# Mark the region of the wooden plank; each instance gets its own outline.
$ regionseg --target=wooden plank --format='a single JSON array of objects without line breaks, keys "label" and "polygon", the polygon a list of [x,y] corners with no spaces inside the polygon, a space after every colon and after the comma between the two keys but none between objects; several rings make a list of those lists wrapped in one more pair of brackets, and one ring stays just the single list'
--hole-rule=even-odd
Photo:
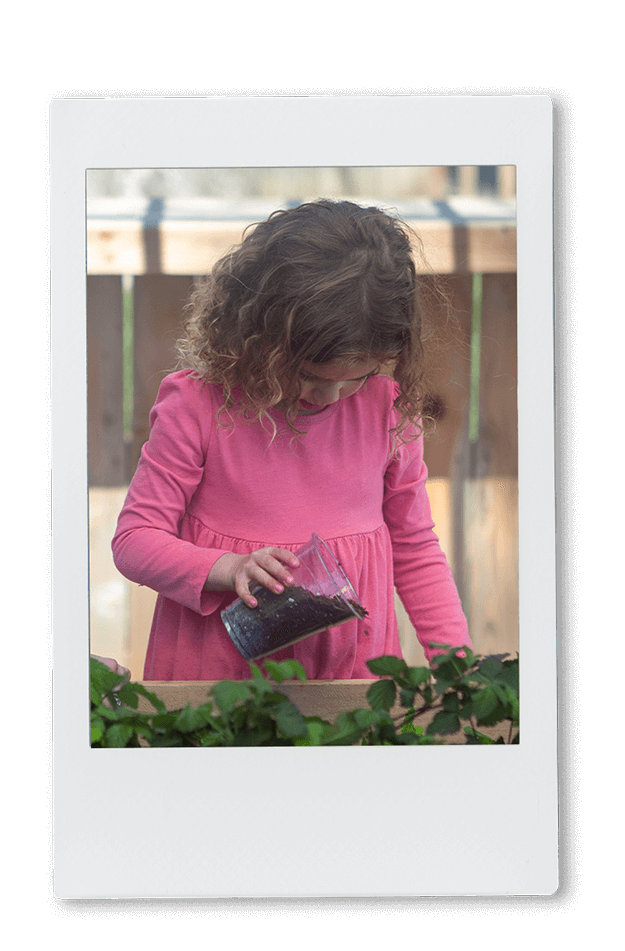
[{"label": "wooden plank", "polygon": [[101,656],[112,657],[131,671],[131,678],[135,681],[143,679],[145,659],[157,593],[150,588],[130,582],[117,571],[112,558],[111,543],[127,491],[127,486],[116,488],[89,488],[89,577],[90,651]]},{"label": "wooden plank", "polygon": [[181,331],[182,312],[193,283],[193,278],[184,276],[145,275],[136,278],[134,286],[134,393],[133,438],[130,454],[130,475],[134,473],[142,446],[149,436],[149,413],[155,401],[162,378],[173,369],[175,362],[175,343]]},{"label": "wooden plank", "polygon": [[134,679],[141,679],[143,676],[145,661],[157,595],[155,591],[148,587],[132,583],[130,587],[129,603],[130,607],[129,630],[129,662],[127,666],[131,669]]},{"label": "wooden plank", "polygon": [[[432,270],[444,274],[479,272],[506,273],[516,271],[516,229],[513,223],[478,221],[455,227],[447,220],[406,219],[423,239],[427,259]],[[240,241],[243,230],[253,219],[235,221],[165,220],[160,225],[159,257],[162,274],[191,275],[206,273],[217,259]],[[145,275],[148,271],[144,230],[140,220],[126,222],[89,219],[87,223],[88,274],[124,274]],[[459,244],[468,250],[459,257],[457,250]]]},{"label": "wooden plank", "polygon": [[516,198],[516,166],[498,166],[499,192],[500,196],[504,198]]},{"label": "wooden plank", "polygon": [[480,447],[488,454],[487,473],[490,477],[499,476],[516,478],[518,474],[517,355],[517,286],[516,275],[485,274],[483,281],[480,401]]},{"label": "wooden plank", "polygon": [[219,221],[164,221],[161,226],[161,248],[163,273],[191,275],[208,273],[219,258],[241,241],[243,233],[250,221],[227,222]]},{"label": "wooden plank", "polygon": [[130,663],[129,641],[128,637],[130,604],[129,597],[130,584],[115,568],[112,557],[111,544],[118,518],[126,493],[126,487],[114,488],[89,487],[89,600],[90,622],[90,651],[96,655],[115,658],[120,664],[129,668],[134,679],[139,679],[143,673],[143,664],[138,668]]},{"label": "wooden plank", "polygon": [[[328,681],[314,680],[302,682],[292,682],[276,685],[277,689],[289,696],[304,715],[319,715],[334,719],[342,712],[346,712],[367,705],[366,692],[375,680],[346,680]],[[170,711],[188,703],[196,707],[206,702],[212,689],[218,681],[144,681],[146,688],[156,694]],[[139,709],[146,711],[152,709],[142,698]],[[397,707],[393,710],[399,712],[401,708]]]},{"label": "wooden plank", "polygon": [[[290,699],[304,716],[319,716],[333,723],[341,713],[369,707],[366,697],[367,692],[375,680],[351,680],[319,681],[312,680],[304,682],[290,682],[276,685],[276,689]],[[175,682],[145,681],[143,685],[161,699],[168,711],[181,709],[188,703],[192,706],[199,706],[208,701],[210,691],[218,681],[179,681]],[[479,727],[480,731],[494,739],[502,736],[507,740],[508,730],[504,724],[493,727]],[[447,745],[464,745],[465,738],[462,732],[437,739]],[[415,723],[426,729],[435,714],[431,712],[415,719]],[[153,708],[145,698],[139,698],[138,711],[143,712],[154,712]],[[391,709],[391,716],[399,718],[405,714],[405,709],[396,703]]]},{"label": "wooden plank", "polygon": [[516,275],[484,275],[482,309],[479,439],[471,444],[468,437],[468,403],[463,424],[458,433],[451,466],[455,575],[476,651],[482,653],[517,650],[519,626],[518,611],[518,487],[516,319]]},{"label": "wooden plank", "polygon": [[516,273],[516,227],[505,225],[487,225],[483,224],[470,229],[469,236],[469,252],[468,265],[466,271],[470,273],[488,273],[492,274],[507,273]]},{"label": "wooden plank", "polygon": [[86,302],[87,311],[88,395],[88,460],[89,482],[90,486],[116,486],[124,484],[123,404],[122,305],[121,277],[117,276],[88,276]]},{"label": "wooden plank", "polygon": [[469,397],[470,363],[471,287],[472,278],[468,275],[452,275],[445,280],[446,289],[449,295],[451,311],[449,315],[441,313],[439,321],[427,329],[425,344],[431,395],[434,401],[436,424],[435,431],[426,436],[424,442],[424,457],[430,478],[446,478],[450,476],[452,460],[457,440],[466,416]]},{"label": "wooden plank", "polygon": [[130,219],[109,221],[105,219],[100,221],[87,219],[87,271],[89,275],[124,274],[132,275],[145,273],[145,250],[142,238],[142,227],[139,221]]},{"label": "wooden plank", "polygon": [[508,652],[514,654],[519,650],[518,557],[518,481],[512,477],[467,479],[463,485],[464,499],[464,597],[475,652],[483,654]]},{"label": "wooden plank", "polygon": [[[460,381],[462,421],[455,431],[456,439],[451,461],[452,475],[458,469],[459,478],[493,477],[500,476],[517,478],[518,473],[517,420],[517,326],[516,275],[501,275],[485,274],[483,278],[480,351],[479,422],[479,439],[470,446],[468,437],[470,353],[468,347],[470,331],[470,299],[465,300],[462,322],[466,329],[466,337],[462,346],[460,375],[453,378]],[[463,292],[468,297],[470,285],[466,284]]]}]

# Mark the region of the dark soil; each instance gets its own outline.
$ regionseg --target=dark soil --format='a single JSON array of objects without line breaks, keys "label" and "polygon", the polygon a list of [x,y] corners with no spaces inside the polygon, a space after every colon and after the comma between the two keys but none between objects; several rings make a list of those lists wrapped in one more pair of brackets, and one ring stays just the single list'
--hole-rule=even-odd
[{"label": "dark soil", "polygon": [[296,640],[351,619],[355,616],[364,617],[369,613],[355,601],[348,600],[353,610],[349,609],[342,597],[338,595],[331,598],[321,595],[315,595],[303,588],[297,586],[288,588],[282,594],[276,594],[263,587],[255,588],[254,594],[258,602],[257,608],[248,608],[242,603],[238,604],[229,620],[234,640],[238,648],[247,659],[253,659],[278,650]]}]

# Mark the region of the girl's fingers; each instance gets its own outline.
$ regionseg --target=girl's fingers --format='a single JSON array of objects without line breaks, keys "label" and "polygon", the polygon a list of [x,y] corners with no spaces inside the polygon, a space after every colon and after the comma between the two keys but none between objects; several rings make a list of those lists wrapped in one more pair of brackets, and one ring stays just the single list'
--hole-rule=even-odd
[{"label": "girl's fingers", "polygon": [[250,579],[261,584],[262,586],[275,593],[283,593],[285,584],[282,581],[280,576],[284,570],[275,561],[273,565],[268,565],[267,568],[257,565],[252,568],[250,572]]},{"label": "girl's fingers", "polygon": [[299,565],[297,557],[291,552],[285,549],[277,548],[267,548],[254,552],[243,566],[238,576],[235,580],[235,592],[247,606],[256,607],[257,601],[249,589],[252,583],[257,583],[271,591],[278,594],[282,593],[287,585],[292,584],[294,580],[290,571]]},{"label": "girl's fingers", "polygon": [[[285,567],[282,562],[271,556],[268,556],[259,561],[260,566],[264,571],[278,582],[281,586],[293,584],[294,580],[289,567]],[[275,585],[268,585],[273,590],[278,590]]]},{"label": "girl's fingers", "polygon": [[290,567],[294,568],[299,566],[299,561],[293,552],[279,548],[271,548],[266,550],[273,556]]},{"label": "girl's fingers", "polygon": [[251,607],[256,607],[258,602],[250,590],[250,585],[258,583],[267,588],[276,591],[276,584],[280,590],[284,590],[270,575],[257,566],[250,566],[243,574],[236,579],[235,584],[235,590],[237,594],[245,604]]},{"label": "girl's fingers", "polygon": [[252,608],[256,607],[258,602],[250,592],[248,587],[245,585],[237,585],[235,589],[236,593],[243,602],[243,603]]}]

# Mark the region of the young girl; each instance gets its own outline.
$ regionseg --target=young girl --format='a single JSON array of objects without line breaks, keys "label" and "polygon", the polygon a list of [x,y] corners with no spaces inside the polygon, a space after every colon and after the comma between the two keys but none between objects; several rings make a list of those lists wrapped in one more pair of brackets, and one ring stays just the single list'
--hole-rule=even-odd
[{"label": "young girl", "polygon": [[378,209],[324,199],[276,213],[247,232],[241,245],[221,259],[192,297],[185,338],[179,343],[180,369],[164,378],[150,416],[151,431],[120,516],[112,547],[116,566],[125,577],[158,591],[144,674],[146,680],[212,680],[249,678],[249,666],[230,640],[219,613],[239,596],[252,608],[257,604],[249,590],[256,582],[277,593],[290,584],[295,551],[315,532],[325,540],[341,564],[369,614],[275,652],[271,659],[297,658],[311,679],[371,678],[365,661],[386,654],[401,656],[394,605],[395,585],[429,661],[435,644],[471,645],[455,584],[434,530],[427,495],[421,424],[423,398],[420,294],[408,235],[402,225]]}]

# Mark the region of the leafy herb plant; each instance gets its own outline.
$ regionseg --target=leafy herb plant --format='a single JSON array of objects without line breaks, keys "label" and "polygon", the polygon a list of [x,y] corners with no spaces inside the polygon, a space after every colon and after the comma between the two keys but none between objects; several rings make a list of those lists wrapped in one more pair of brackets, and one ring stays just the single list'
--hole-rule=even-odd
[{"label": "leafy herb plant", "polygon": [[[431,667],[411,667],[398,657],[384,656],[367,662],[371,673],[378,677],[367,692],[367,707],[340,714],[334,723],[317,716],[304,716],[277,687],[286,680],[306,680],[305,669],[295,660],[263,662],[264,671],[250,662],[251,678],[245,681],[221,681],[212,687],[208,700],[200,706],[167,711],[162,701],[142,684],[128,682],[95,659],[91,658],[91,746],[98,748],[142,747],[224,747],[370,745],[427,745],[445,742],[439,738],[462,732],[467,744],[519,743],[519,688],[518,655],[514,660],[503,654],[481,657],[464,648],[447,650],[442,646],[443,653],[433,659]],[[496,741],[477,728],[502,725],[503,732]],[[139,712],[139,697],[146,698],[154,711]],[[426,727],[415,722],[426,715],[429,721]]]}]

